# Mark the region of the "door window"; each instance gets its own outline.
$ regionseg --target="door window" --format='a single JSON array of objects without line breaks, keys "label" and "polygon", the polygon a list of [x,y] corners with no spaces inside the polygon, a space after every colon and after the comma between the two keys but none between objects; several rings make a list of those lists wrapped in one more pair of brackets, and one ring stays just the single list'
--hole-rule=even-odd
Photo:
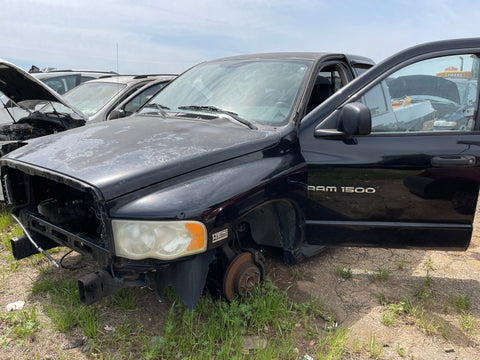
[{"label": "door window", "polygon": [[372,133],[385,132],[420,132],[443,131],[470,131],[474,129],[474,121],[478,103],[477,83],[479,74],[479,58],[475,55],[456,55],[435,58],[422,61],[408,66],[394,73],[374,87],[362,96],[361,101],[370,108],[372,117]]},{"label": "door window", "polygon": [[146,89],[138,94],[132,99],[124,106],[124,110],[126,115],[131,115],[136,111],[144,104],[155,94],[169,82],[164,82],[162,83],[158,83],[151,86]]},{"label": "door window", "polygon": [[325,67],[317,73],[314,86],[308,102],[306,112],[307,114],[346,84],[347,79],[345,74],[340,64],[336,64]]}]

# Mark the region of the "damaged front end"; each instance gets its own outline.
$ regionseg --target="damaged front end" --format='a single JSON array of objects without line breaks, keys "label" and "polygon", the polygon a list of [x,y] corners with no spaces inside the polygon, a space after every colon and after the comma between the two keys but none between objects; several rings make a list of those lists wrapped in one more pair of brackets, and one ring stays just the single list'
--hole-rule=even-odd
[{"label": "damaged front end", "polygon": [[87,116],[70,104],[67,100],[40,81],[15,65],[0,59],[0,157],[26,144],[28,140],[60,132],[85,125]]},{"label": "damaged front end", "polygon": [[85,120],[81,119],[75,119],[67,114],[58,114],[52,113],[48,114],[39,112],[36,112],[16,122],[9,124],[0,125],[0,157],[26,144],[26,141],[31,139],[53,134],[59,132],[85,125]]},{"label": "damaged front end", "polygon": [[203,224],[193,221],[151,221],[120,219],[111,219],[108,215],[107,204],[103,199],[101,193],[91,186],[70,178],[30,167],[24,168],[20,164],[9,163],[9,167],[2,167],[2,177],[6,198],[12,206],[12,213],[22,225],[25,230],[25,235],[12,239],[12,251],[15,259],[21,259],[57,246],[65,246],[82,254],[93,258],[98,265],[96,270],[78,280],[79,295],[82,303],[88,305],[127,287],[155,287],[157,295],[161,298],[166,287],[171,286],[189,308],[193,308],[201,296],[206,280],[210,265],[215,255],[215,249],[207,250],[207,231]]}]

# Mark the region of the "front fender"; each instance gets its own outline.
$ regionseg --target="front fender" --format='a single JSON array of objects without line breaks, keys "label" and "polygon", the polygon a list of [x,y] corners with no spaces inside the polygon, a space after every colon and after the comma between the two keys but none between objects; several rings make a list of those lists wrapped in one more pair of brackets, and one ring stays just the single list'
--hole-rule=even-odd
[{"label": "front fender", "polygon": [[[222,210],[222,206],[231,202],[236,198],[248,196],[251,192],[262,193],[263,187],[292,170],[298,159],[292,154],[266,157],[263,153],[260,152],[198,170],[135,192],[110,202],[107,207],[111,218],[123,218],[153,220],[197,219],[209,223]],[[264,198],[255,198],[254,203],[263,202]]]}]

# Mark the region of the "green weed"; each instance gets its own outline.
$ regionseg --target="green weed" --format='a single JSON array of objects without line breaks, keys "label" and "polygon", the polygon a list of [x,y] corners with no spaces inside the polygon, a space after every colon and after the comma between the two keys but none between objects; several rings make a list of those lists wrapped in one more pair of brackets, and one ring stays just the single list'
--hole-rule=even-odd
[{"label": "green weed", "polygon": [[8,230],[10,226],[14,223],[14,220],[10,213],[10,211],[3,209],[0,212],[0,231],[2,231],[3,232]]},{"label": "green weed", "polygon": [[342,277],[344,279],[348,280],[352,279],[353,275],[352,270],[348,268],[344,267],[346,266],[337,265],[336,268],[336,273]]},{"label": "green weed", "polygon": [[460,316],[460,325],[461,329],[471,335],[473,334],[473,332],[475,325],[475,317],[470,313],[462,313]]},{"label": "green weed", "polygon": [[391,270],[387,268],[378,268],[377,271],[373,272],[369,275],[369,278],[371,282],[374,282],[378,280],[387,280],[390,278],[391,274]]},{"label": "green weed", "polygon": [[129,288],[125,288],[121,290],[111,298],[111,301],[116,308],[127,311],[132,311],[137,309],[138,293],[135,289]]},{"label": "green weed", "polygon": [[472,303],[470,297],[467,295],[461,296],[463,295],[459,295],[454,298],[457,310],[460,313],[462,313],[470,309]]},{"label": "green weed", "polygon": [[[319,344],[316,353],[316,357],[319,359],[341,359],[345,353],[346,349],[346,344],[350,335],[350,329],[345,329],[342,324],[336,328],[336,331],[330,331],[325,335],[319,336],[318,339]],[[332,323],[330,321],[330,328],[332,327]]]},{"label": "green weed", "polygon": [[368,347],[368,352],[370,353],[370,357],[374,359],[379,359],[383,354],[383,349],[384,345],[383,343],[379,344],[377,342],[376,334],[370,333]]},{"label": "green weed", "polygon": [[438,327],[438,325],[436,321],[431,319],[427,319],[427,317],[423,316],[418,320],[418,325],[419,327],[425,334],[429,336],[434,334]]},{"label": "green weed", "polygon": [[84,334],[89,338],[96,342],[101,331],[100,320],[98,313],[93,306],[84,306],[79,309],[76,315],[76,319],[80,326]]},{"label": "green weed", "polygon": [[443,320],[441,320],[437,323],[438,329],[439,329],[442,336],[447,340],[449,340],[450,333],[451,329],[451,325],[447,322]]},{"label": "green weed", "polygon": [[297,266],[292,266],[291,265],[290,270],[294,278],[294,281],[303,280],[305,276],[304,272],[300,270],[301,269]]},{"label": "green weed", "polygon": [[34,305],[31,309],[24,309],[13,312],[6,312],[0,313],[0,318],[1,322],[5,323],[8,329],[8,335],[18,339],[27,339],[40,329],[41,324],[37,317],[37,311]]}]

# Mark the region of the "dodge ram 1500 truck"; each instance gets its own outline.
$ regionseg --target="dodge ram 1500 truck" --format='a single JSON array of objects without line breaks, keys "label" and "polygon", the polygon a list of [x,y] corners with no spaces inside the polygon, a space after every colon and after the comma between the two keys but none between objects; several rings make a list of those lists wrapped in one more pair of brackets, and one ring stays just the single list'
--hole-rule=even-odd
[{"label": "dodge ram 1500 truck", "polygon": [[[461,39],[424,44],[406,50],[380,63],[352,81],[358,70],[370,67],[370,60],[339,54],[291,53],[239,56],[203,63],[187,71],[149,101],[136,115],[109,123],[91,125],[35,140],[0,159],[5,195],[14,213],[26,234],[11,241],[14,256],[19,259],[61,244],[96,260],[100,270],[78,280],[81,302],[87,305],[123,287],[153,285],[159,296],[170,285],[188,306],[194,307],[207,283],[230,300],[236,294],[246,294],[265,277],[265,263],[261,249],[279,248],[287,264],[294,264],[321,251],[325,246],[371,246],[376,247],[466,250],[470,241],[480,178],[478,159],[480,152],[478,96],[466,105],[459,100],[457,84],[434,74],[461,62],[476,83],[479,76],[480,39]],[[463,125],[441,130],[435,124],[454,119]]]}]

